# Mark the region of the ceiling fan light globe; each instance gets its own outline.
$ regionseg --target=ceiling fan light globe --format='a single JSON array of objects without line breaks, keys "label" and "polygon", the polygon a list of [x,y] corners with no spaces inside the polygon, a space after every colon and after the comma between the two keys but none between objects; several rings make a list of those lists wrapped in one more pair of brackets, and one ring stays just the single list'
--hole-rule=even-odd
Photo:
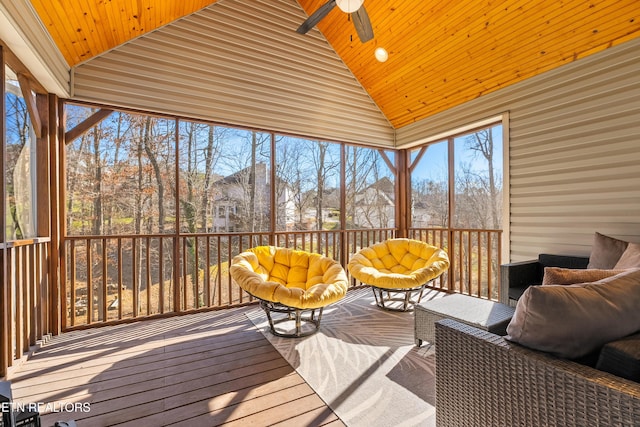
[{"label": "ceiling fan light globe", "polygon": [[336,0],[336,4],[343,12],[348,13],[352,13],[358,10],[362,5],[364,1],[365,0]]},{"label": "ceiling fan light globe", "polygon": [[383,47],[379,47],[375,49],[374,54],[375,58],[380,62],[385,62],[388,58],[388,53]]}]

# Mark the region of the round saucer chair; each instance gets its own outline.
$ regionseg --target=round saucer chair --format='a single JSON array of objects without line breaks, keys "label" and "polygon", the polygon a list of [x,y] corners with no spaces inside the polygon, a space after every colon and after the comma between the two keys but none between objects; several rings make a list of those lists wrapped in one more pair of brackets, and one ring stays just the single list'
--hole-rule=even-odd
[{"label": "round saucer chair", "polygon": [[447,254],[444,250],[421,241],[403,238],[397,238],[384,241],[362,249],[353,256],[348,265],[348,269],[352,277],[367,285],[371,285],[378,307],[393,311],[411,311],[414,305],[420,302],[426,284],[443,274],[449,267],[449,259]]},{"label": "round saucer chair", "polygon": [[[260,305],[267,315],[271,332],[276,336],[289,337],[301,337],[313,334],[319,329],[323,308],[345,297],[348,287],[348,279],[344,270],[337,261],[319,254],[285,248],[270,246],[258,246],[250,249],[234,257],[229,270],[232,277],[243,290],[260,300]],[[285,323],[295,322],[295,327],[287,329]]]}]

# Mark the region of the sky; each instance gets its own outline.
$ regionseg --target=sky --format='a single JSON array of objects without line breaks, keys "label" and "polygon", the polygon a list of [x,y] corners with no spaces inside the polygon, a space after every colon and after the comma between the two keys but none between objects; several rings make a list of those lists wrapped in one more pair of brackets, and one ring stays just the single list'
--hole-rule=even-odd
[{"label": "sky", "polygon": [[[413,172],[412,179],[415,182],[426,179],[436,181],[446,181],[447,177],[448,153],[447,140],[430,145]],[[454,158],[456,169],[459,169],[462,164],[470,165],[473,171],[485,173],[488,169],[486,161],[479,153],[468,149],[468,145],[465,141],[468,134],[454,138]],[[502,159],[503,155],[502,126],[498,125],[492,128],[492,133],[494,144],[494,167],[497,175],[501,177],[503,164]],[[420,149],[414,149],[411,154],[412,162],[417,155]]]}]

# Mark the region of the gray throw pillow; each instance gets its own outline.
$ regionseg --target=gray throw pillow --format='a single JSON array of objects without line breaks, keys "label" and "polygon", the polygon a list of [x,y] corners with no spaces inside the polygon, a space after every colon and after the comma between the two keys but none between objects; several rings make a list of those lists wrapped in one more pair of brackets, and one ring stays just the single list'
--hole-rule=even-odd
[{"label": "gray throw pillow", "polygon": [[596,232],[587,268],[606,269],[613,269],[620,258],[628,246],[628,242],[621,240]]},{"label": "gray throw pillow", "polygon": [[626,336],[640,330],[640,269],[633,269],[595,282],[575,285],[530,286],[518,301],[513,318],[507,327],[507,339],[533,349],[551,353],[564,358],[579,358],[599,348],[607,342]]},{"label": "gray throw pillow", "polygon": [[614,268],[619,269],[640,268],[640,244],[636,243],[629,243],[626,249],[616,264]]},{"label": "gray throw pillow", "polygon": [[557,267],[545,267],[544,270],[542,285],[568,285],[592,282],[606,278],[624,272],[624,269],[614,269],[610,270],[596,269],[572,269]]}]

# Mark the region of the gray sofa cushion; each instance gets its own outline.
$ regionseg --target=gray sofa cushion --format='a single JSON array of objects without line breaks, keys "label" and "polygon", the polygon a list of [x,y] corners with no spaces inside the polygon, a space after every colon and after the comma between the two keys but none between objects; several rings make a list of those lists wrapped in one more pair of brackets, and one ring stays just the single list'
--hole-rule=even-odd
[{"label": "gray sofa cushion", "polygon": [[596,365],[596,369],[608,372],[617,376],[628,379],[633,381],[640,382],[640,333],[635,334],[606,344],[600,353],[598,361]]},{"label": "gray sofa cushion", "polygon": [[528,288],[518,302],[514,316],[507,328],[507,339],[533,349],[551,353],[561,357],[573,359],[583,356],[601,347],[606,343],[634,333],[640,329],[640,269],[634,269],[591,283],[576,285],[533,286]]}]

